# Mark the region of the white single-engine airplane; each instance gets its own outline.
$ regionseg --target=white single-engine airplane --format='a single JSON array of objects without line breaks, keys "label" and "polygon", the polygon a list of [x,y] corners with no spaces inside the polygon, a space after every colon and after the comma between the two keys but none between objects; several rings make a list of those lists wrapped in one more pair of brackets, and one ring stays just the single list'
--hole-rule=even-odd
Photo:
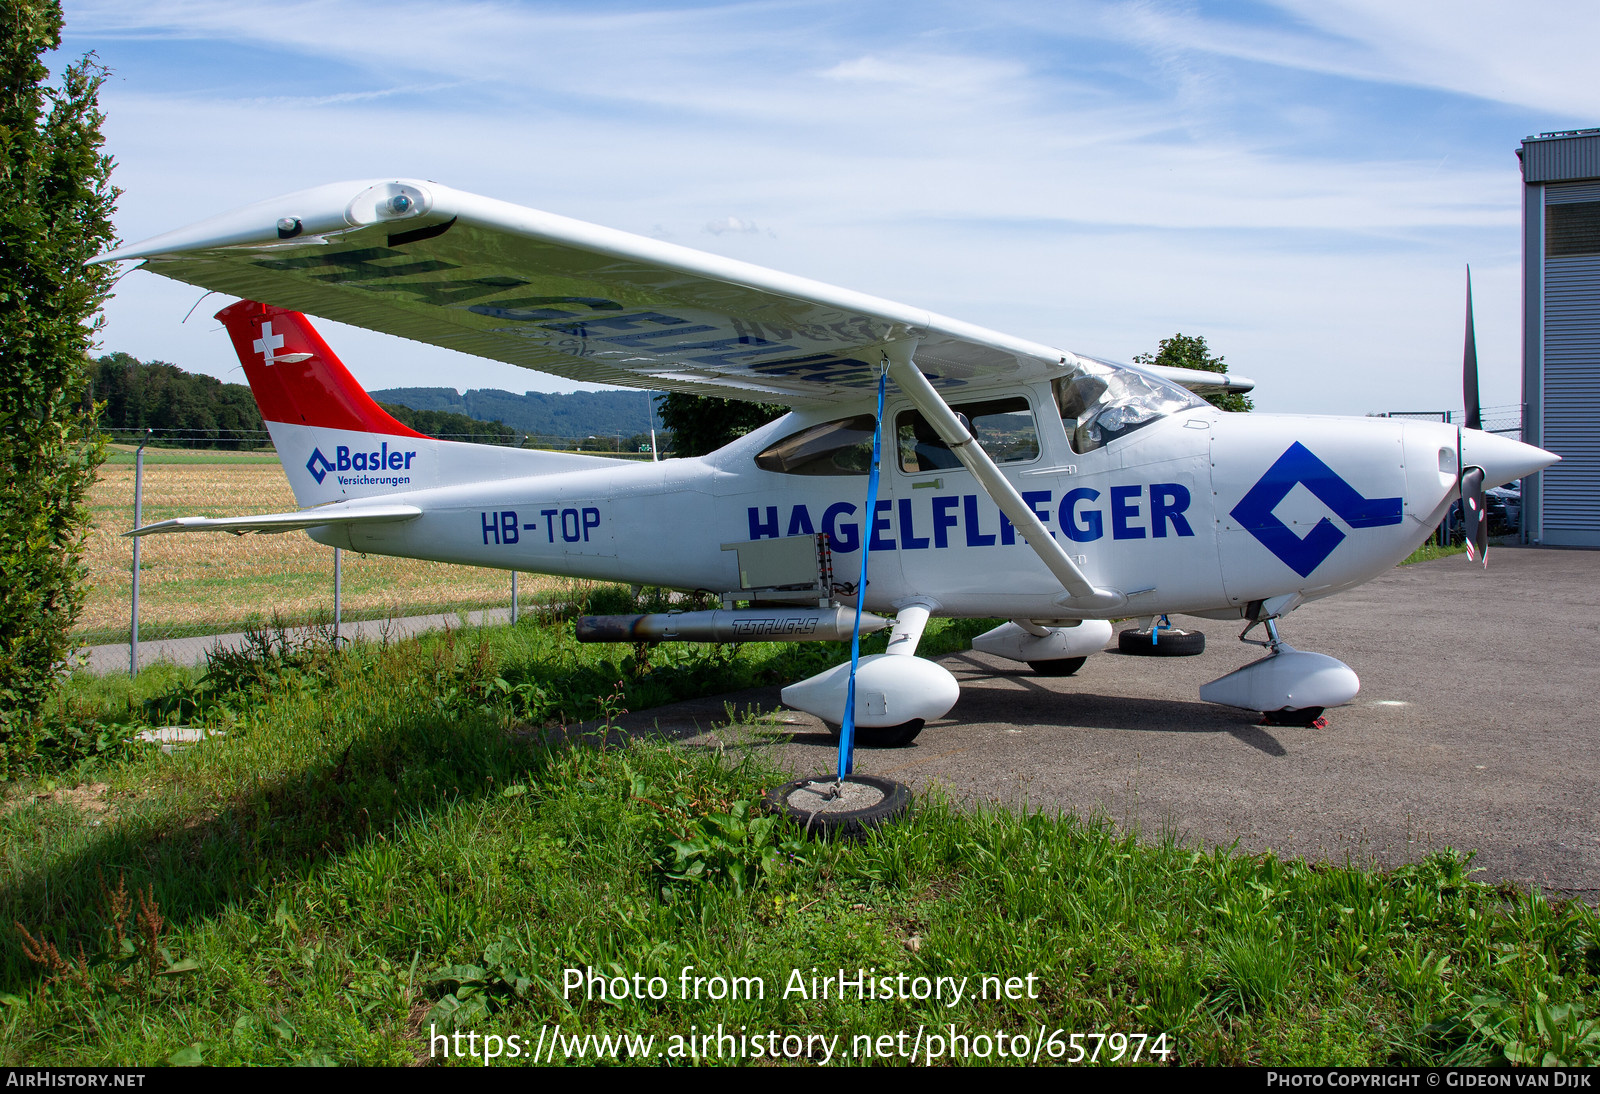
[{"label": "white single-engine airplane", "polygon": [[[164,521],[133,532],[305,530],[316,541],[350,550],[721,594],[722,610],[582,620],[580,636],[596,640],[796,640],[850,637],[862,551],[870,548],[864,608],[895,615],[887,653],[861,659],[854,709],[861,744],[901,745],[955,704],[959,688],[948,670],[914,654],[929,616],[1009,618],[972,645],[1048,674],[1069,674],[1111,639],[1111,619],[1139,618],[1155,645],[1184,639],[1158,622],[1179,613],[1264,626],[1267,656],[1201,688],[1201,697],[1302,725],[1358,693],[1356,673],[1330,656],[1294,650],[1279,638],[1276,622],[1298,606],[1381,575],[1425,540],[1459,496],[1471,521],[1484,491],[1553,464],[1555,455],[1487,432],[1413,420],[1219,413],[1195,393],[1250,390],[1250,382],[1208,372],[1127,366],[1088,358],[814,281],[414,180],[337,183],[266,201],[105,255],[95,261],[137,260],[164,276],[244,298],[221,311],[302,511],[277,515]],[[706,457],[646,463],[434,440],[402,426],[370,400],[300,311],[579,380],[784,404],[793,412]],[[784,702],[836,724],[845,721],[846,664],[785,689]],[[887,373],[881,494],[867,512],[866,488],[882,373]],[[869,613],[865,630],[889,625]]]}]

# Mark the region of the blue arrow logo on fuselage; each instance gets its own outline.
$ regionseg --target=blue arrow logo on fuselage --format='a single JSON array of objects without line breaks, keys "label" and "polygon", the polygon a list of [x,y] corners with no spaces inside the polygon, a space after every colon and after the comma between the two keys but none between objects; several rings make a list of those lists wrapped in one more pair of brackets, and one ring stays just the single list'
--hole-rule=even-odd
[{"label": "blue arrow logo on fuselage", "polygon": [[1403,518],[1403,497],[1373,499],[1363,496],[1302,444],[1294,442],[1231,511],[1230,516],[1301,577],[1307,577],[1346,539],[1346,534],[1325,517],[1302,539],[1272,512],[1297,485],[1302,485],[1351,528],[1370,528],[1399,524]]}]

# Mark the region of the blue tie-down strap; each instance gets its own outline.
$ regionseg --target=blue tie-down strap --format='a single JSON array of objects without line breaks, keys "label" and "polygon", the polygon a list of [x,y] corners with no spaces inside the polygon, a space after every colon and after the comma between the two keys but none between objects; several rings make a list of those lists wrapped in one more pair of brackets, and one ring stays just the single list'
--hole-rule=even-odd
[{"label": "blue tie-down strap", "polygon": [[[852,637],[851,664],[844,712],[841,727],[838,760],[838,778],[842,779],[853,772],[853,746],[855,723],[856,676],[860,657],[860,627],[866,588],[870,537],[863,537],[860,572],[856,593],[857,603]],[[882,427],[888,370],[884,369],[881,373],[878,387],[876,419],[865,513],[875,514],[880,474]]]}]

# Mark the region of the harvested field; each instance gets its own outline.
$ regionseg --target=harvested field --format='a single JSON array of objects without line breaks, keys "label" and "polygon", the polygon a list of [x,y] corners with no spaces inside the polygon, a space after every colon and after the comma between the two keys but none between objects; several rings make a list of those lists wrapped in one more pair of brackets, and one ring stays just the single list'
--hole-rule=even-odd
[{"label": "harvested field", "polygon": [[[217,632],[244,621],[270,619],[275,612],[290,620],[331,614],[333,606],[333,550],[296,533],[235,537],[219,532],[145,537],[141,555],[141,636],[149,638]],[[343,607],[347,618],[418,614],[427,611],[508,604],[509,572],[345,552],[343,567]],[[290,511],[297,507],[278,462],[224,454],[212,462],[152,462],[146,454],[143,519],[147,523],[185,515],[222,516]],[[91,497],[95,521],[84,552],[93,587],[77,628],[84,642],[125,641],[130,615],[132,541],[120,534],[133,526],[134,468],[130,462],[104,465]],[[568,580],[525,574],[518,590],[525,602],[540,601],[569,588]]]}]

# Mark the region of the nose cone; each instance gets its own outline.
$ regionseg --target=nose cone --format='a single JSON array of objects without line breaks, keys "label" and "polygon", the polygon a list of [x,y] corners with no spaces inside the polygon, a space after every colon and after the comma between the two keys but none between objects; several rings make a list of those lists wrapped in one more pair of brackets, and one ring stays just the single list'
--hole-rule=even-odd
[{"label": "nose cone", "polygon": [[1547,451],[1501,435],[1465,428],[1462,432],[1462,466],[1480,466],[1485,472],[1484,488],[1499,486],[1548,467],[1559,461],[1560,457]]}]

